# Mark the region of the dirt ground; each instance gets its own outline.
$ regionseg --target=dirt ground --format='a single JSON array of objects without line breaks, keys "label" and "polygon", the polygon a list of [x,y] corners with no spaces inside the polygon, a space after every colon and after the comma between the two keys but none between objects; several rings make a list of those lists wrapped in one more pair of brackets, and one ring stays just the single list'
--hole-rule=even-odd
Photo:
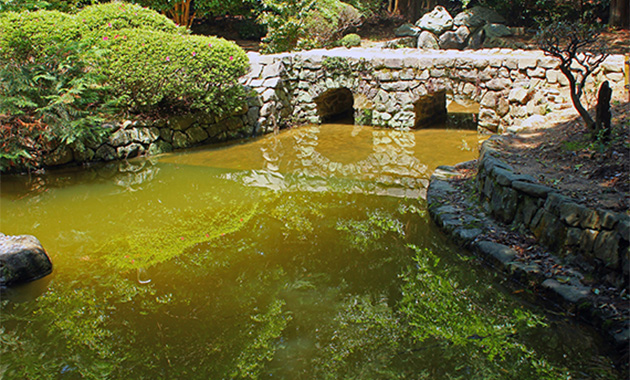
[{"label": "dirt ground", "polygon": [[504,150],[507,154],[505,158],[518,172],[531,175],[542,183],[555,189],[585,205],[620,212],[629,212],[630,200],[630,102],[614,104],[611,108],[613,119],[613,130],[609,141],[599,141],[593,138],[581,119],[574,113],[557,115],[552,124],[530,132],[509,137]]}]

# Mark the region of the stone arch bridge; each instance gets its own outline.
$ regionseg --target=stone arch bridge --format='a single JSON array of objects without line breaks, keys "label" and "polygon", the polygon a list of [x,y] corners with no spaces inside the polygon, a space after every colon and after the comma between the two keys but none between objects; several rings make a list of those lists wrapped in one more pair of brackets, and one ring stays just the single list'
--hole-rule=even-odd
[{"label": "stone arch bridge", "polygon": [[[454,101],[460,104],[473,104],[478,113],[478,130],[500,133],[544,121],[543,115],[555,110],[572,107],[566,78],[559,70],[559,61],[539,51],[495,49],[469,51],[447,50],[337,48],[330,50],[319,50],[271,55],[249,54],[251,69],[241,82],[258,93],[249,102],[247,117],[258,133],[265,133],[289,125],[307,123],[320,123],[339,116],[352,116],[356,124],[401,128],[412,128],[444,120],[447,102]],[[614,90],[614,96],[624,96],[624,56],[610,56],[590,79],[591,93],[596,91],[598,84],[607,79]]]}]

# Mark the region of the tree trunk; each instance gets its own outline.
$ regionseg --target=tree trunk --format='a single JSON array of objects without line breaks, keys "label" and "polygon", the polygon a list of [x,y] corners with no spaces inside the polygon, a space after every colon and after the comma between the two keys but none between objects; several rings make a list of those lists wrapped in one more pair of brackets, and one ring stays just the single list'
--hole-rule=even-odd
[{"label": "tree trunk", "polygon": [[626,29],[628,29],[630,25],[630,0],[610,0],[610,8],[609,25]]},{"label": "tree trunk", "polygon": [[591,116],[581,103],[581,99],[580,99],[582,91],[578,86],[578,84],[573,74],[568,66],[561,65],[560,69],[569,81],[571,99],[574,106],[590,131],[594,131],[595,126],[595,122]]}]

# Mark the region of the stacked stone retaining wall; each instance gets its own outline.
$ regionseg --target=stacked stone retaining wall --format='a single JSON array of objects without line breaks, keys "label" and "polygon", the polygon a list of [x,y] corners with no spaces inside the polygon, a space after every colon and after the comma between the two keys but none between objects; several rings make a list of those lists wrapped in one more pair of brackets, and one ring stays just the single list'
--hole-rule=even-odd
[{"label": "stacked stone retaining wall", "polygon": [[477,183],[481,200],[493,216],[502,222],[526,228],[534,234],[538,240],[566,259],[572,261],[584,271],[594,273],[618,286],[627,284],[630,266],[630,216],[624,213],[588,208],[562,195],[554,189],[540,184],[532,176],[516,174],[514,169],[498,158],[497,145],[501,144],[501,136],[494,136],[483,144],[478,166]]},{"label": "stacked stone retaining wall", "polygon": [[247,101],[247,105],[236,114],[229,117],[217,120],[209,115],[188,115],[173,117],[166,119],[107,123],[102,126],[109,131],[106,137],[99,141],[93,141],[83,145],[61,146],[54,150],[44,158],[44,166],[49,167],[73,163],[78,164],[87,162],[121,160],[143,155],[154,155],[197,145],[215,143],[252,136],[254,127],[247,115],[250,105],[256,106],[258,99],[252,98]]}]

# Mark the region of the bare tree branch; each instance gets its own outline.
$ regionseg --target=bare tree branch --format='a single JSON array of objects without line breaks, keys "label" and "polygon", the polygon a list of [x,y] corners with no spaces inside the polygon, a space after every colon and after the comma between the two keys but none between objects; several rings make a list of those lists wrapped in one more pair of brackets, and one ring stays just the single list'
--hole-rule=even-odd
[{"label": "bare tree branch", "polygon": [[553,22],[537,34],[538,47],[547,54],[560,60],[560,70],[567,78],[569,82],[572,102],[589,129],[593,130],[596,123],[581,103],[581,98],[588,77],[605,61],[609,54],[605,45],[599,38],[600,30],[592,27],[576,23],[562,22]]}]

